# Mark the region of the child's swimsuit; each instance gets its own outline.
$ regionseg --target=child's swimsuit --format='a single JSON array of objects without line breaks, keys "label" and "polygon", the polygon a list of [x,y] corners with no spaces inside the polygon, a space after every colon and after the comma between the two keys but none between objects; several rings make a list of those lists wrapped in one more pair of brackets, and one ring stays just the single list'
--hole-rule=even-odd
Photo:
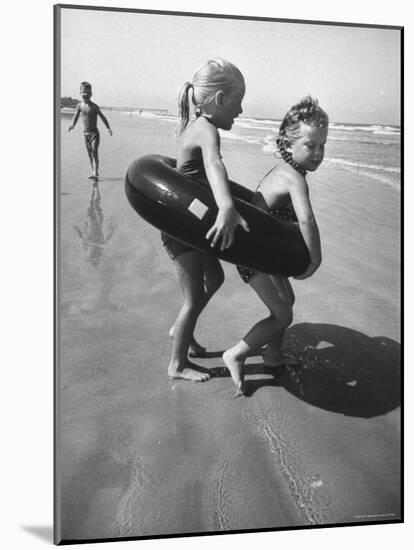
[{"label": "child's swimsuit", "polygon": [[88,149],[92,149],[92,147],[95,141],[95,146],[98,147],[100,139],[100,137],[99,130],[95,130],[93,131],[85,131],[84,134],[86,146]]},{"label": "child's swimsuit", "polygon": [[[284,221],[297,223],[298,221],[295,211],[291,202],[290,202],[281,208],[275,208],[269,211],[268,213],[280,220]],[[289,164],[298,172],[305,177],[307,172],[293,160],[291,153],[287,152],[284,147],[283,142],[279,136],[276,140],[279,151],[284,161]],[[253,276],[259,272],[237,265],[237,269],[241,277],[245,283],[249,283]],[[273,169],[272,169],[263,177],[266,177]],[[260,182],[256,190],[257,191],[260,186]]]},{"label": "child's swimsuit", "polygon": [[[190,177],[205,186],[209,186],[202,157],[198,157],[189,160],[182,164],[178,171],[182,174]],[[181,255],[191,251],[195,251],[195,249],[187,245],[165,233],[161,231],[161,239],[166,250],[172,260]]]},{"label": "child's swimsuit", "polygon": [[[290,201],[288,204],[280,208],[275,208],[269,211],[268,213],[273,216],[280,220],[290,222],[298,222],[298,220],[292,204]],[[249,283],[253,276],[257,274],[258,272],[254,270],[237,265],[236,267],[242,279],[245,283]]]}]

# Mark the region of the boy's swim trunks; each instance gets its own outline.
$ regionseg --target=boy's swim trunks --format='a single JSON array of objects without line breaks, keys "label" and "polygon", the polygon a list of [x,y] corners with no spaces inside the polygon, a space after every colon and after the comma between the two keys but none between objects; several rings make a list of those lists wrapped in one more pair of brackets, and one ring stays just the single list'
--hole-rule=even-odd
[{"label": "boy's swim trunks", "polygon": [[100,138],[99,130],[93,130],[95,131],[85,132],[84,133],[86,147],[89,149],[92,149],[94,145],[96,148],[99,144]]}]

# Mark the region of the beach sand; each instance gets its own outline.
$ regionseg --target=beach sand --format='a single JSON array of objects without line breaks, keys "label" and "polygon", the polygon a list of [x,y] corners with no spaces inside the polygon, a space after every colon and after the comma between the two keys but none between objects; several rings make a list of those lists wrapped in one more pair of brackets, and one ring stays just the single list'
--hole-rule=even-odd
[{"label": "beach sand", "polygon": [[[173,124],[166,122],[107,114],[115,133],[111,138],[102,129],[100,199],[94,194],[80,130],[67,134],[68,119],[62,119],[60,209],[58,231],[60,275],[58,303],[57,452],[58,537],[69,540],[133,537],[400,520],[400,257],[400,191],[327,163],[307,179],[323,242],[323,265],[311,279],[293,282],[296,298],[293,323],[286,334],[286,346],[302,359],[303,367],[275,373],[263,368],[260,356],[249,358],[246,368],[248,396],[233,400],[234,388],[220,355],[267,312],[252,290],[241,281],[233,265],[223,264],[227,279],[200,319],[195,337],[213,353],[211,358],[196,361],[213,375],[211,380],[201,384],[168,380],[167,371],[171,343],[167,335],[182,302],[171,262],[161,245],[158,231],[139,218],[125,199],[123,180],[128,164],[141,155],[155,153],[174,156]],[[248,144],[223,139],[223,158],[231,178],[252,189],[274,162],[273,157]],[[75,226],[92,239],[99,233],[101,246],[84,246]]]}]

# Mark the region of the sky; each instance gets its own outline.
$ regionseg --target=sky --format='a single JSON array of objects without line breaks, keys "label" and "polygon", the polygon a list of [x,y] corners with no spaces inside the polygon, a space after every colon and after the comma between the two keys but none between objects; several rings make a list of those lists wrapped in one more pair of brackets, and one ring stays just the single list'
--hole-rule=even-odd
[{"label": "sky", "polygon": [[333,122],[394,124],[400,125],[400,34],[399,29],[359,27],[268,21],[240,20],[228,18],[155,14],[62,8],[61,13],[61,96],[78,97],[80,81],[86,80],[92,82],[95,102],[102,105],[168,109],[174,115],[177,111],[177,92],[182,83],[191,79],[196,69],[209,58],[218,56],[226,58],[239,67],[245,77],[247,90],[243,104],[244,116],[280,119],[289,107],[307,93],[317,97]]}]

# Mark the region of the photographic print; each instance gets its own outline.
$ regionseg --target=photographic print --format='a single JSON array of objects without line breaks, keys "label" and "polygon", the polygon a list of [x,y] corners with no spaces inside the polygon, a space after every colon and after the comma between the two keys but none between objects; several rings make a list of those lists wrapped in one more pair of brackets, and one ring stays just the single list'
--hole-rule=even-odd
[{"label": "photographic print", "polygon": [[55,328],[55,544],[402,522],[401,377],[401,165],[402,27],[77,6],[55,5]]}]

